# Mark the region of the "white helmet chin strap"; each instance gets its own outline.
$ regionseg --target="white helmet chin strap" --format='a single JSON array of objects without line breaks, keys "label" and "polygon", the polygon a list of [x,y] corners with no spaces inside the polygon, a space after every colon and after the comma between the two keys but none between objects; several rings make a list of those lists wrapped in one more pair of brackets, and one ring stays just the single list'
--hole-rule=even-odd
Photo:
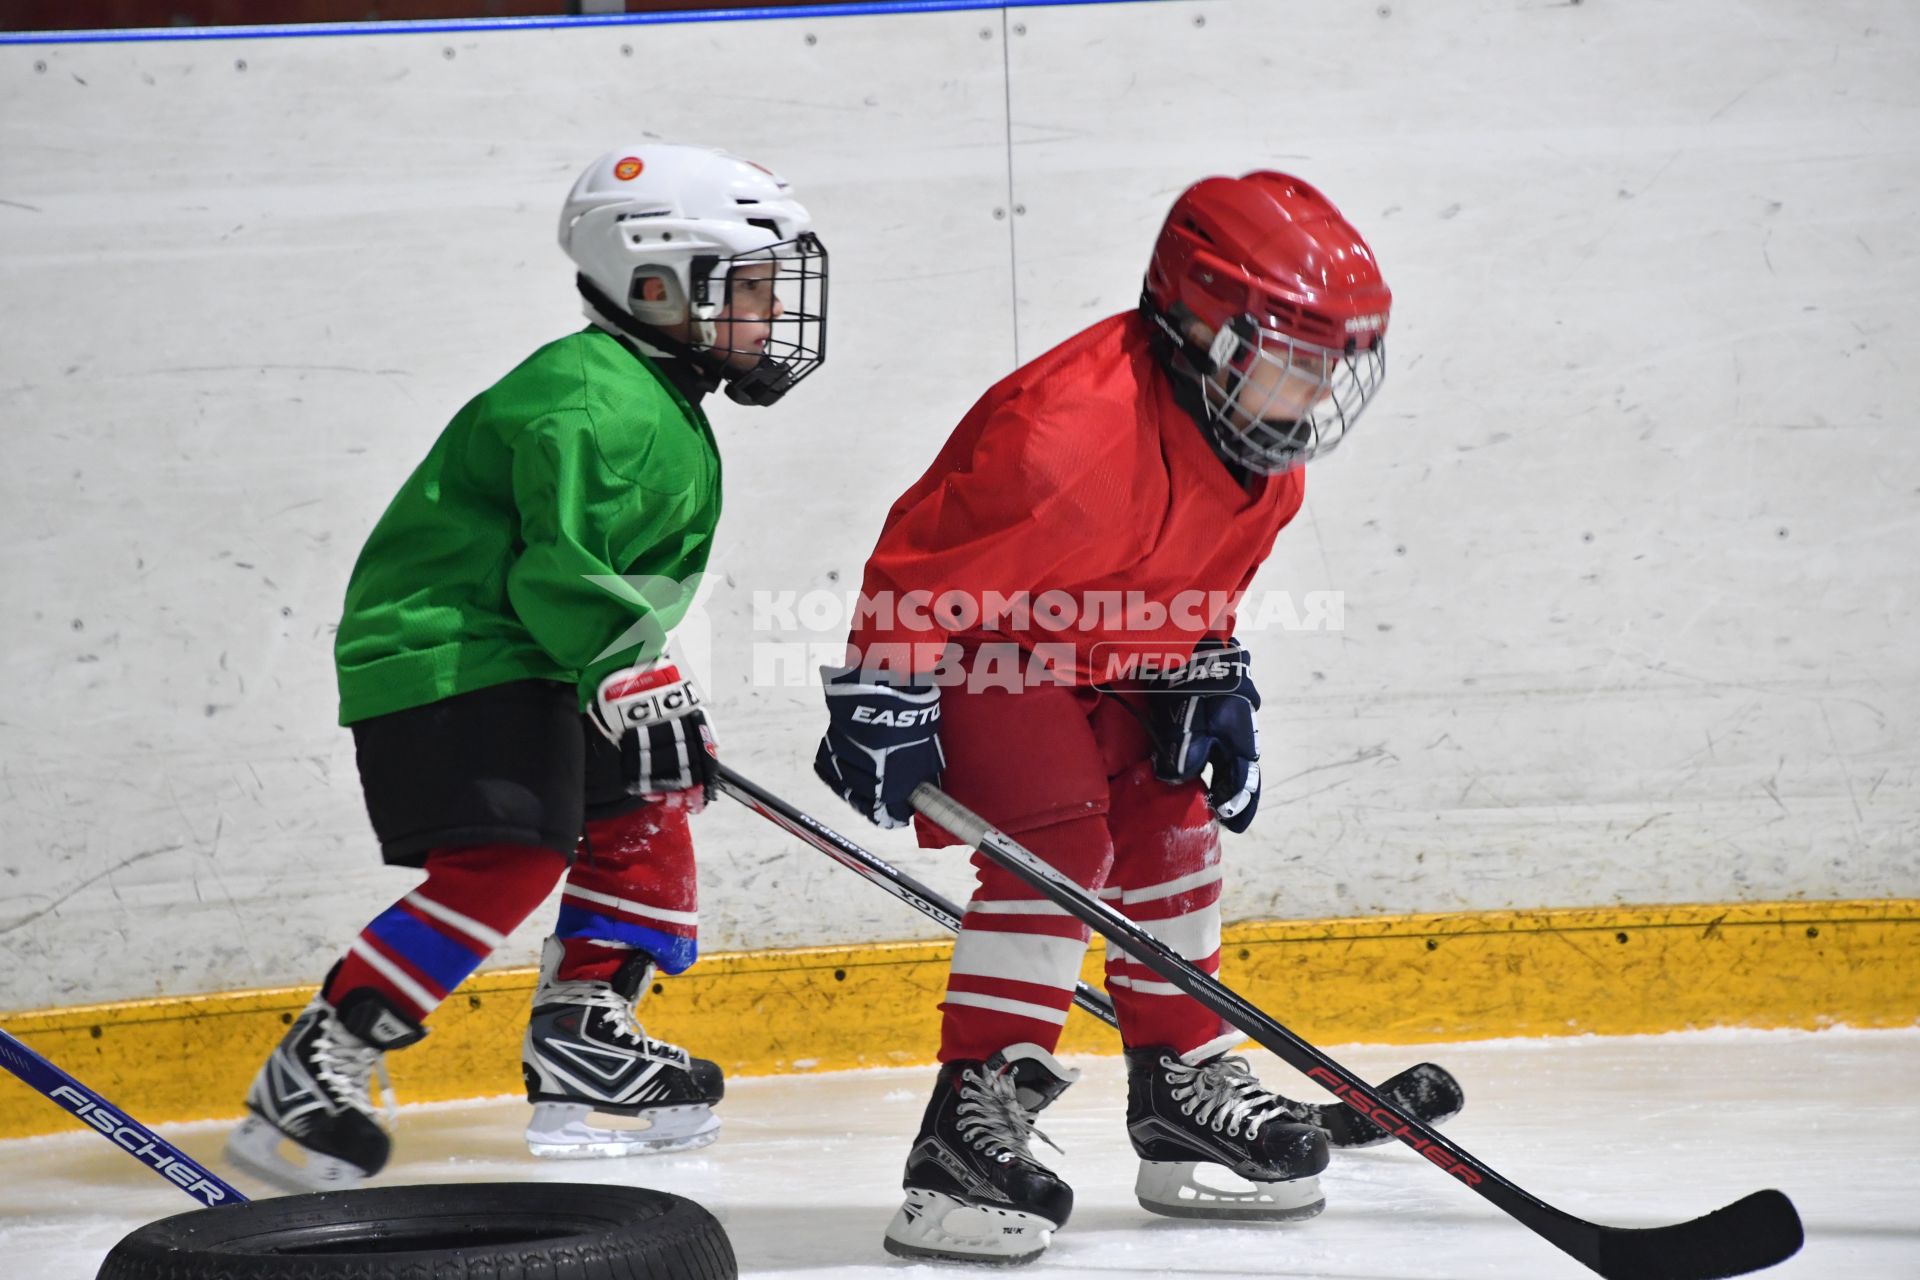
[{"label": "white helmet chin strap", "polygon": [[1208,350],[1208,355],[1214,370],[1229,365],[1240,349],[1241,339],[1232,324],[1222,326],[1215,335]]}]

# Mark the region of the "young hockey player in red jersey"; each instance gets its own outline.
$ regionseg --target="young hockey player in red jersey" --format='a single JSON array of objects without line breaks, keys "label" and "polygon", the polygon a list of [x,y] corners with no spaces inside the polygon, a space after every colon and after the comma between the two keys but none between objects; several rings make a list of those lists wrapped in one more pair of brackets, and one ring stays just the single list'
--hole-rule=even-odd
[{"label": "young hockey player in red jersey", "polygon": [[[1011,374],[975,404],[924,475],[892,508],[867,567],[849,667],[826,673],[830,724],[814,767],[830,787],[883,827],[908,822],[912,789],[931,780],[1212,974],[1219,969],[1220,826],[1243,832],[1259,804],[1258,694],[1232,630],[1234,601],[1303,503],[1303,464],[1338,444],[1381,384],[1390,294],[1364,240],[1314,187],[1283,174],[1200,181],[1177,199],[1154,248],[1139,310],[1104,320]],[[906,1167],[905,1202],[886,1232],[886,1248],[904,1256],[1009,1262],[1036,1257],[1071,1211],[1072,1190],[1030,1152],[1036,1115],[1076,1077],[1051,1056],[1069,1009],[1089,929],[979,855],[978,888],[965,913],[945,994],[939,1077]],[[1129,1134],[1141,1161],[1136,1190],[1143,1207],[1174,1216],[1290,1219],[1318,1213],[1327,1140],[1255,1079],[1219,1018],[1138,963],[1109,951],[1106,973],[1127,1051]],[[924,845],[952,844],[952,836],[921,823]]]},{"label": "young hockey player in red jersey", "polygon": [[[687,818],[704,803],[707,726],[691,684],[663,652],[704,570],[721,504],[720,457],[700,400],[720,386],[740,404],[771,405],[824,359],[825,252],[786,183],[763,167],[710,149],[648,143],[608,153],[578,178],[562,210],[559,242],[574,263],[591,326],[543,347],[458,412],[377,523],[354,568],[336,643],[342,723],[352,727],[368,811],[387,863],[426,870],[425,881],[366,926],[260,1071],[226,1152],[234,1163],[287,1189],[348,1187],[381,1169],[391,1145],[369,1082],[386,1052],[421,1040],[425,1019],[565,877],[557,927],[547,943],[521,1058],[533,1114],[526,1140],[537,1155],[610,1155],[701,1146],[717,1136],[720,1068],[646,1034],[634,1011],[656,972],[681,973],[697,956],[695,871]],[[594,1111],[643,1120],[643,1127],[609,1128],[588,1123]]]}]

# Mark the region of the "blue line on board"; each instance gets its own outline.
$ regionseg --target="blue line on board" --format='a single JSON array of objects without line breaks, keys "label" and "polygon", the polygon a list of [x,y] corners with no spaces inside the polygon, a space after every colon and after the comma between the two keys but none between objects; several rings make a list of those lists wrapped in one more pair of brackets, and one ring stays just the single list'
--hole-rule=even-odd
[{"label": "blue line on board", "polygon": [[0,46],[171,42],[216,40],[457,33],[607,26],[643,26],[694,23],[842,17],[1109,4],[1160,3],[1164,0],[868,0],[815,5],[694,10],[676,12],[456,20],[430,20],[360,23],[190,27],[46,32],[0,33]]}]

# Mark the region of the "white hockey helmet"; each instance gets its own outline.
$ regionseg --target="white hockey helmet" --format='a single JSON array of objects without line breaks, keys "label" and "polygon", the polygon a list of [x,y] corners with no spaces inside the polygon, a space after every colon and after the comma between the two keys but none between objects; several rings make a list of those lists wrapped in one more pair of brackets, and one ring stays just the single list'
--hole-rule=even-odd
[{"label": "white hockey helmet", "polygon": [[[729,397],[746,404],[771,404],[825,360],[827,258],[805,207],[793,198],[788,182],[764,167],[716,149],[678,144],[646,143],[609,151],[586,168],[569,193],[559,222],[559,244],[577,266],[589,317],[677,355],[688,355],[728,382]],[[783,313],[766,321],[766,345],[748,349],[717,345],[723,326],[715,323],[730,303],[732,274],[737,267],[772,263]],[[642,284],[650,278],[662,282],[664,297],[643,299]]]}]

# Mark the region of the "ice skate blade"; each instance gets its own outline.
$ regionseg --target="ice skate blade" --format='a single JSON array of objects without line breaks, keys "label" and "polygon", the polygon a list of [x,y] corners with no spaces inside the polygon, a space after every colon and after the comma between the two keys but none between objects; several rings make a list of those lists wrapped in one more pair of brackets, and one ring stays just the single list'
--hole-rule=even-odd
[{"label": "ice skate blade", "polygon": [[1318,1215],[1326,1204],[1315,1175],[1279,1182],[1256,1182],[1247,1180],[1220,1165],[1198,1162],[1158,1162],[1142,1160],[1136,1183],[1136,1196],[1141,1206],[1151,1212],[1168,1217],[1225,1219],[1249,1221],[1302,1221]]},{"label": "ice skate blade", "polygon": [[[281,1190],[292,1193],[354,1189],[366,1180],[369,1172],[338,1158],[307,1150],[258,1115],[250,1115],[228,1137],[223,1156],[230,1165]],[[298,1162],[289,1158],[285,1148],[291,1148],[303,1158]]]},{"label": "ice skate blade", "polygon": [[618,1128],[590,1124],[587,1118],[595,1112],[591,1104],[537,1103],[524,1135],[531,1154],[552,1159],[622,1158],[635,1155],[662,1154],[696,1149],[712,1144],[719,1136],[720,1120],[705,1103],[647,1109],[629,1118],[647,1122],[644,1128]]},{"label": "ice skate blade", "polygon": [[1008,1208],[971,1205],[955,1197],[936,1191],[908,1188],[905,1201],[888,1227],[882,1243],[887,1252],[902,1258],[992,1266],[1018,1266],[1033,1262],[1045,1252],[1056,1224],[1040,1216]]}]

